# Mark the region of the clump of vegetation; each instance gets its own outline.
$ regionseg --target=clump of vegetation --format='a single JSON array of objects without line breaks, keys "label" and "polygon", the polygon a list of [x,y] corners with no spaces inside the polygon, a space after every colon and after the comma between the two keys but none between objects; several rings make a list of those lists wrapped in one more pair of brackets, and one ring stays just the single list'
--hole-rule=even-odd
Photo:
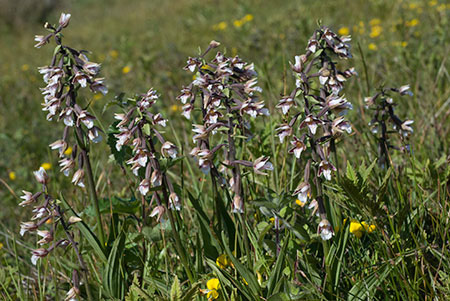
[{"label": "clump of vegetation", "polygon": [[[413,96],[411,86],[382,83],[373,96],[363,99],[362,95],[373,95],[367,67],[375,57],[365,57],[360,45],[353,44],[347,26],[335,31],[320,24],[309,40],[296,41],[295,48],[306,50],[289,64],[293,77],[268,69],[266,61],[256,58],[251,64],[213,39],[197,56],[189,57],[184,68],[193,77],[190,83],[180,75],[169,88],[152,83],[162,94],[144,84],[146,93],[140,94],[119,91],[105,69],[114,64],[118,54],[114,52],[101,64],[90,61],[96,54],[67,45],[71,33],[67,29],[72,15],[63,13],[57,25],[45,24],[48,35],[36,35],[36,47],[45,53],[49,44],[56,44],[49,64],[38,69],[45,82],[42,105],[50,124],[39,140],[61,136],[48,146],[58,153],[47,155],[58,160],[61,173],[52,172],[51,163],[43,164],[34,174],[35,181],[11,187],[5,180],[1,182],[15,195],[14,190],[24,188],[19,206],[23,221],[17,229],[9,229],[0,266],[0,290],[4,299],[127,300],[200,300],[413,299],[444,298],[450,291],[448,248],[449,157],[444,149],[448,144],[445,127],[437,127],[435,135],[441,135],[440,152],[424,153],[417,134],[413,135],[412,121],[398,116],[425,117],[405,111],[397,96]],[[254,18],[247,14],[232,23],[235,30],[244,31]],[[381,21],[371,21],[370,39],[376,39],[382,31]],[[122,79],[139,69],[126,65],[118,69]],[[225,31],[231,23],[222,21],[212,27],[215,32]],[[98,102],[103,96],[109,99],[99,115]],[[432,117],[437,121],[445,113],[441,107]],[[366,28],[360,24],[352,31],[359,32]],[[162,76],[164,65],[152,77]],[[17,178],[9,171],[10,182]],[[106,78],[99,77],[101,66]],[[171,67],[180,69],[181,65],[173,63]]]}]

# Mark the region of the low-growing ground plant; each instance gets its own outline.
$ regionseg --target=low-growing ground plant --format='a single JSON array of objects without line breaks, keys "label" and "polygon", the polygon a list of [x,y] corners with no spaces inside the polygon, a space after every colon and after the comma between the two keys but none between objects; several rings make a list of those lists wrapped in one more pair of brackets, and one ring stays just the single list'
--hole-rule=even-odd
[{"label": "low-growing ground plant", "polygon": [[[445,299],[450,292],[448,248],[450,159],[444,154],[434,162],[418,160],[409,141],[412,132],[412,120],[402,120],[394,100],[397,96],[412,95],[409,85],[393,88],[380,87],[373,97],[365,97],[366,113],[371,119],[369,126],[359,114],[346,114],[358,105],[358,99],[347,99],[345,95],[358,86],[350,84],[358,74],[353,66],[351,39],[347,32],[336,34],[331,28],[319,25],[309,40],[297,47],[307,52],[295,57],[290,66],[295,87],[289,94],[286,81],[278,104],[263,93],[258,72],[261,62],[249,63],[216,41],[211,41],[207,48],[188,60],[184,69],[193,75],[192,82],[167,96],[160,95],[154,87],[142,94],[126,92],[113,96],[103,112],[114,112],[114,120],[108,127],[94,111],[88,92],[108,94],[107,81],[99,76],[101,65],[88,60],[92,53],[62,43],[72,15],[62,13],[56,26],[46,22],[47,35],[37,35],[35,47],[47,50],[47,44],[56,44],[49,64],[39,68],[46,86],[40,90],[44,97],[43,108],[54,129],[64,124],[61,138],[49,145],[58,155],[61,174],[70,178],[71,186],[63,185],[63,177],[47,173],[43,167],[33,173],[36,181],[33,192],[23,190],[20,204],[30,217],[16,230],[27,243],[14,239],[15,261],[0,272],[2,298],[8,299],[109,300],[412,300]],[[187,120],[173,114],[171,119],[162,111],[177,93],[182,106],[179,111]],[[93,151],[103,140],[109,147],[109,153]],[[357,146],[364,149],[359,158],[349,155]],[[242,18],[239,28],[251,18]],[[101,168],[104,161],[112,168]]]}]

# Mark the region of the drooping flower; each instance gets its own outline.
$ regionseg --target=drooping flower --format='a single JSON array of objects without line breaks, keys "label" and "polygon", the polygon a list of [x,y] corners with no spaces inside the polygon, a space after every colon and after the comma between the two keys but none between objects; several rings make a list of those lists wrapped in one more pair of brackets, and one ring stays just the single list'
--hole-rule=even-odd
[{"label": "drooping flower", "polygon": [[61,13],[59,21],[59,25],[63,27],[64,28],[68,26],[71,16],[71,14]]},{"label": "drooping flower", "polygon": [[47,256],[49,252],[47,249],[42,248],[38,248],[38,249],[32,251],[32,255],[31,260],[32,264],[35,265],[37,264],[37,260],[39,259]]},{"label": "drooping flower", "polygon": [[297,159],[299,159],[301,155],[302,152],[306,150],[306,146],[304,142],[300,139],[294,136],[292,141],[290,142],[293,146],[289,151],[289,153],[293,153]]},{"label": "drooping flower", "polygon": [[32,222],[21,222],[20,231],[20,235],[22,236],[27,232],[36,230],[38,227],[38,225],[36,223]]},{"label": "drooping flower", "polygon": [[83,182],[84,174],[84,170],[82,169],[78,169],[74,174],[72,178],[72,183],[81,187],[85,187],[84,183]]},{"label": "drooping flower", "polygon": [[333,230],[330,223],[327,219],[322,219],[320,223],[319,224],[318,231],[320,235],[323,240],[327,240],[331,239],[334,234]]},{"label": "drooping flower", "polygon": [[177,152],[178,154],[177,148],[174,144],[168,141],[167,141],[162,145],[161,150],[161,154],[162,152],[163,156],[168,156],[174,159],[177,157]]},{"label": "drooping flower", "polygon": [[265,175],[267,175],[267,173],[261,172],[265,170],[271,171],[273,170],[273,166],[271,162],[269,161],[269,157],[266,157],[262,156],[255,160],[255,161],[253,164],[254,171],[258,174]]},{"label": "drooping flower", "polygon": [[297,187],[294,192],[294,195],[297,195],[299,201],[304,205],[308,201],[308,197],[309,197],[311,193],[311,189],[309,184],[305,182],[301,182]]},{"label": "drooping flower", "polygon": [[322,175],[322,173],[326,180],[330,181],[331,179],[331,175],[332,171],[336,171],[337,170],[335,166],[333,165],[328,161],[321,161],[319,165],[318,177]]},{"label": "drooping flower", "polygon": [[46,185],[48,183],[49,179],[49,178],[43,166],[42,168],[42,165],[38,171],[34,171],[33,173],[37,181],[41,184]]},{"label": "drooping flower", "polygon": [[178,196],[175,192],[171,192],[169,196],[169,209],[177,209],[175,210],[180,211],[181,209],[181,204],[180,200]]}]

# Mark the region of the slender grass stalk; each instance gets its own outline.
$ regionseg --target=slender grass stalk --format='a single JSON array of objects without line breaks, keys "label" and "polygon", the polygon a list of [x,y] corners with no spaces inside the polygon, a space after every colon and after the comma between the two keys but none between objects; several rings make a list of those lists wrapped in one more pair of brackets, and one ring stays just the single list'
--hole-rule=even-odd
[{"label": "slender grass stalk", "polygon": [[89,187],[89,190],[91,201],[94,207],[97,221],[98,231],[100,242],[102,246],[102,249],[105,245],[105,238],[102,220],[100,211],[99,207],[99,203],[95,188],[95,184],[91,166],[89,156],[86,150],[82,149],[82,153],[84,160],[87,177],[88,181],[87,183]]}]

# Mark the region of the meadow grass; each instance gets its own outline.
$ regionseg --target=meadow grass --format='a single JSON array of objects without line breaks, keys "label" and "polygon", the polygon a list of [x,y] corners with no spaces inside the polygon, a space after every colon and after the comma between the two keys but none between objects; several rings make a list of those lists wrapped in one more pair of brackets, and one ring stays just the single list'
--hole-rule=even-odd
[{"label": "meadow grass", "polygon": [[[159,0],[155,1],[83,1],[65,4],[62,10],[72,14],[71,24],[64,32],[64,44],[92,51],[89,59],[102,64],[101,74],[107,79],[108,95],[82,93],[80,99],[98,119],[98,125],[106,134],[121,101],[154,87],[162,95],[155,108],[171,121],[163,135],[178,146],[183,159],[167,172],[176,184],[183,206],[181,211],[174,214],[174,223],[149,218],[144,227],[131,221],[141,212],[135,205],[137,183],[129,171],[121,171],[105,140],[91,148],[92,166],[107,238],[99,256],[86,229],[74,228],[74,232],[87,265],[91,299],[167,300],[204,300],[209,292],[216,291],[221,300],[400,300],[445,299],[450,292],[449,229],[449,161],[450,97],[448,66],[448,5],[443,1],[300,1],[288,0],[268,1]],[[31,173],[47,162],[51,181],[48,187],[70,213],[70,206],[96,234],[98,227],[90,197],[75,187],[58,170],[58,157],[47,146],[60,137],[63,126],[47,122],[41,108],[42,97],[38,88],[44,86],[36,67],[48,64],[51,58],[51,47],[33,48],[33,35],[42,33],[41,24],[25,22],[17,28],[1,27],[0,130],[0,195],[3,207],[0,213],[0,293],[5,300],[61,299],[70,288],[73,269],[79,269],[75,253],[70,248],[59,250],[35,266],[30,263],[30,251],[37,247],[34,235],[19,236],[19,221],[29,220],[30,212],[17,206],[22,189],[34,191],[38,188]],[[191,123],[181,116],[181,104],[176,98],[181,88],[192,82],[192,74],[182,70],[188,57],[197,56],[212,40],[221,41],[220,50],[231,56],[238,55],[246,61],[254,63],[265,104],[272,115],[254,123],[255,143],[239,142],[241,156],[248,154],[254,159],[262,155],[270,156],[275,170],[265,178],[246,173],[249,203],[244,218],[232,213],[226,195],[214,190],[210,177],[202,174],[189,154],[192,148]],[[275,130],[283,119],[274,105],[295,86],[289,63],[305,51],[306,44],[319,22],[342,35],[351,34],[353,58],[343,63],[345,67],[354,66],[360,76],[348,80],[344,93],[353,106],[347,117],[353,126],[353,134],[338,141],[337,163],[340,175],[324,186],[329,218],[335,232],[332,240],[323,242],[317,232],[317,222],[309,209],[298,205],[291,193],[303,177],[304,162],[298,166],[287,152],[287,143],[279,143]],[[409,83],[414,97],[397,99],[396,113],[402,118],[414,120],[414,132],[410,138],[411,154],[392,150],[390,168],[380,168],[377,163],[377,142],[368,125],[373,113],[364,106],[364,97],[374,95],[381,86],[398,87]],[[59,12],[54,11],[48,21],[58,20]],[[179,241],[185,251],[186,264],[178,246]],[[207,280],[219,278],[220,287]],[[88,297],[83,284],[81,300]],[[365,229],[363,221],[375,227]],[[217,264],[219,255],[226,263]],[[115,259],[115,252],[125,256]],[[275,228],[275,219],[282,224]]]}]

